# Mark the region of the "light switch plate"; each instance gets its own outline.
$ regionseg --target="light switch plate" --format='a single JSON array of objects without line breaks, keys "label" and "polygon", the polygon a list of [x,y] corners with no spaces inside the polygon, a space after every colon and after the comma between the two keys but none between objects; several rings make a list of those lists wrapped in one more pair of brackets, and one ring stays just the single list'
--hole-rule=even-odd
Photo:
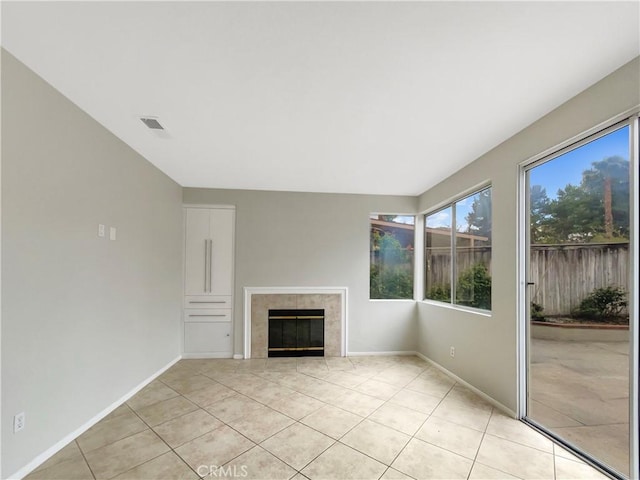
[{"label": "light switch plate", "polygon": [[116,227],[110,227],[110,240],[116,241]]},{"label": "light switch plate", "polygon": [[98,236],[101,237],[105,237],[105,225],[103,224],[99,224],[98,227]]}]

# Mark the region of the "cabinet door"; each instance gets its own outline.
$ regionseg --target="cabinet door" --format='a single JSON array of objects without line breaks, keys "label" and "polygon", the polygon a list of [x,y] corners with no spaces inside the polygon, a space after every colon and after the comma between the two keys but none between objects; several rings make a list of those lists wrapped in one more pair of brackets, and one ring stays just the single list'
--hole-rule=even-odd
[{"label": "cabinet door", "polygon": [[185,211],[185,295],[202,295],[209,294],[209,272],[207,266],[210,260],[210,210],[197,208],[187,208]]},{"label": "cabinet door", "polygon": [[229,296],[233,294],[233,267],[235,211],[230,209],[215,209],[211,210],[210,235],[212,242],[210,294],[215,295],[224,295]]},{"label": "cabinet door", "polygon": [[193,322],[184,324],[184,347],[185,353],[193,353],[224,354],[231,356],[232,351],[231,340],[231,323],[205,323]]}]

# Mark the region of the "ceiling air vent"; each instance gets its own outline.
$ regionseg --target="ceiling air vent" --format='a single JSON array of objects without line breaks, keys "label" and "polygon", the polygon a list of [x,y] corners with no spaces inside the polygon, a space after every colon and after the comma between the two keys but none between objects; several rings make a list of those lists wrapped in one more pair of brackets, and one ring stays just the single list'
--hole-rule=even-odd
[{"label": "ceiling air vent", "polygon": [[164,130],[164,127],[160,124],[156,118],[148,117],[141,117],[140,119],[149,129],[156,130]]}]

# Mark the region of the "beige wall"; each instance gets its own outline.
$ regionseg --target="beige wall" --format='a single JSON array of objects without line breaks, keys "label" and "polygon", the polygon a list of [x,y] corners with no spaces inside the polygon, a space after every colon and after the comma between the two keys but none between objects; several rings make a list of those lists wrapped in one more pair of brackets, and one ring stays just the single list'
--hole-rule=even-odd
[{"label": "beige wall", "polygon": [[[2,49],[2,476],[11,475],[118,399],[180,354],[180,332],[182,223],[181,188]],[[96,236],[98,223],[117,227],[116,242]],[[26,429],[16,434],[12,433],[13,414],[26,412]]]},{"label": "beige wall", "polygon": [[[514,411],[517,406],[517,371],[518,273],[517,268],[518,250],[518,164],[611,118],[640,104],[640,60],[637,58],[517,134],[419,197],[419,211],[426,211],[483,182],[490,181],[492,185],[493,230],[492,241],[492,313],[490,317],[425,303],[419,303],[419,331],[421,352]],[[455,359],[449,356],[449,346],[456,346]]]},{"label": "beige wall", "polygon": [[413,213],[416,207],[416,197],[325,194],[184,188],[184,204],[227,204],[236,206],[235,327],[234,341],[236,354],[243,354],[243,287],[312,287],[317,286],[348,287],[348,352],[370,352],[415,350],[415,303],[403,301],[369,301],[369,214],[373,212],[394,213]]}]

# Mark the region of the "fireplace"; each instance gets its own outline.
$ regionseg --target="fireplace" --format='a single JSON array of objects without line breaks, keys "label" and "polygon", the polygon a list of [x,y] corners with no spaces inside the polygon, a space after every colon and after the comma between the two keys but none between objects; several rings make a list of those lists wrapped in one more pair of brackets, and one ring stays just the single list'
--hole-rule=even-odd
[{"label": "fireplace", "polygon": [[268,319],[270,310],[324,310],[324,357],[346,356],[347,312],[347,289],[343,287],[244,287],[244,358],[267,358],[269,354],[269,323]]},{"label": "fireplace", "polygon": [[268,309],[268,357],[276,357],[324,356],[325,314],[324,309]]}]

